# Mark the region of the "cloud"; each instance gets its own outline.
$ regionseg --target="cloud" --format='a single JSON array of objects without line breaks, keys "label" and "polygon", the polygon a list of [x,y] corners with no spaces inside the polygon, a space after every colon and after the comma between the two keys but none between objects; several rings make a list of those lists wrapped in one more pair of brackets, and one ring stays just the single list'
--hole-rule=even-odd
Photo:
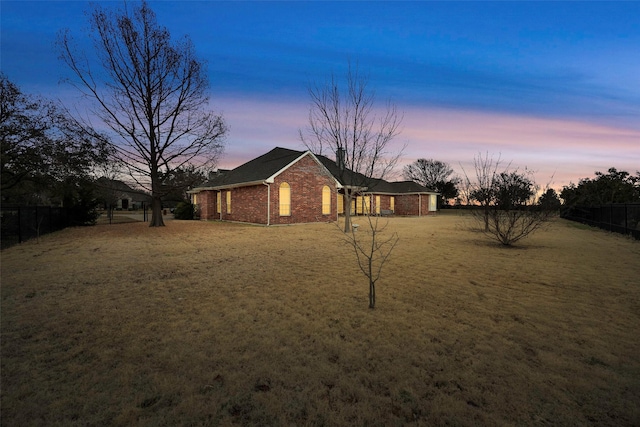
[{"label": "cloud", "polygon": [[[543,118],[531,116],[480,111],[437,108],[410,108],[404,112],[403,130],[395,143],[398,150],[407,142],[400,166],[411,163],[419,158],[432,158],[450,163],[458,173],[462,173],[461,164],[469,174],[474,156],[486,152],[499,156],[507,163],[512,162],[512,166],[534,170],[537,180],[544,185],[554,176],[554,186],[559,187],[592,175],[597,170],[605,171],[610,167],[634,172],[640,164],[640,130],[595,124],[572,120]],[[308,104],[304,102],[282,101],[246,97],[218,98],[219,105],[224,106],[224,114],[231,128],[227,153],[220,164],[221,168],[233,168],[277,146],[301,150],[306,149],[298,137],[298,130],[307,126]]]}]

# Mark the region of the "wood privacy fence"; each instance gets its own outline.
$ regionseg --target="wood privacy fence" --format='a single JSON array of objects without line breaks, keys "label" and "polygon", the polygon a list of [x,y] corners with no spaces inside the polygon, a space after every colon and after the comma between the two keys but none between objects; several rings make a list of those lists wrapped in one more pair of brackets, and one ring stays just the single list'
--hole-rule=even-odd
[{"label": "wood privacy fence", "polygon": [[577,206],[569,209],[562,214],[562,217],[571,220],[594,226],[610,231],[633,236],[636,239],[640,239],[640,202],[633,204],[612,204],[597,206]]},{"label": "wood privacy fence", "polygon": [[0,211],[1,235],[1,245],[2,249],[51,232],[63,229],[70,225],[70,214],[68,208],[45,206],[1,206]]}]

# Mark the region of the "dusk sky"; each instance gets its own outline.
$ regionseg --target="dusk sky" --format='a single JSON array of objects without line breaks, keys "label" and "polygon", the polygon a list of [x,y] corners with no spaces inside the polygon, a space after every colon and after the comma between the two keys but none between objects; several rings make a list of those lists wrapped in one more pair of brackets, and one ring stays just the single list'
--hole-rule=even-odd
[{"label": "dusk sky", "polygon": [[[161,24],[169,29],[173,37],[190,36],[200,57],[207,61],[211,87],[211,109],[222,113],[230,127],[226,151],[219,166],[230,169],[278,146],[303,150],[297,131],[307,126],[309,99],[307,91],[310,82],[321,82],[333,73],[342,77],[349,61],[359,63],[360,71],[369,75],[369,87],[374,90],[379,107],[390,99],[404,115],[402,132],[396,141],[398,149],[407,144],[400,166],[424,157],[448,162],[460,174],[462,164],[470,174],[473,157],[486,152],[522,168],[535,170],[537,182],[544,185],[552,179],[556,189],[612,167],[634,173],[640,169],[640,2],[281,2],[149,1]],[[57,32],[66,27],[77,40],[86,37],[88,1],[7,1],[1,1],[1,70],[25,92],[77,103],[76,89],[59,81],[70,74],[53,49]],[[102,2],[103,7],[122,7],[122,2]]]}]

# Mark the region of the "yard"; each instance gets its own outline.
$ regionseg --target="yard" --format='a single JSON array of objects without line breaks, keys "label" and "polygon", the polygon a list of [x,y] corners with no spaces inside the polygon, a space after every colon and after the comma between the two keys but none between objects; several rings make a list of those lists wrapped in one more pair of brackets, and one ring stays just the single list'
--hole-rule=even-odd
[{"label": "yard", "polygon": [[515,248],[503,248],[470,229],[467,217],[448,213],[430,217],[390,219],[389,227],[399,233],[400,241],[378,285],[376,310],[368,309],[368,285],[335,224],[265,227],[216,222],[170,221],[164,229],[150,229],[143,222],[68,229],[2,251],[1,326],[2,426],[143,425],[410,425],[574,425],[625,426],[640,425],[640,242],[559,219]]}]

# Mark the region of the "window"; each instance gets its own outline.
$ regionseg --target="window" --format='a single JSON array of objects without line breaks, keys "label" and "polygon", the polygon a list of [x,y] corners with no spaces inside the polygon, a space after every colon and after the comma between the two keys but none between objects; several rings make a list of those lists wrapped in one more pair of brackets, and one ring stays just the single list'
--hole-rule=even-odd
[{"label": "window", "polygon": [[390,198],[390,210],[395,212],[395,198],[396,197],[392,196]]},{"label": "window", "polygon": [[339,214],[344,214],[344,195],[339,193],[337,195],[337,210]]},{"label": "window", "polygon": [[198,198],[197,194],[193,194],[193,199],[192,204],[196,205],[198,202]]},{"label": "window", "polygon": [[376,196],[375,203],[375,211],[378,216],[381,212],[381,196]]},{"label": "window", "polygon": [[285,182],[280,184],[279,193],[279,212],[280,216],[291,216],[291,190],[289,184]]},{"label": "window", "polygon": [[231,190],[227,190],[226,197],[226,212],[227,214],[231,214]]},{"label": "window", "polygon": [[217,191],[216,210],[219,215],[221,212],[221,191]]},{"label": "window", "polygon": [[322,214],[325,215],[330,215],[331,213],[331,190],[328,186],[324,186],[322,189]]},{"label": "window", "polygon": [[357,206],[356,213],[358,214],[362,214],[367,215],[371,213],[371,205],[370,207],[371,197],[369,196],[357,196]]}]

